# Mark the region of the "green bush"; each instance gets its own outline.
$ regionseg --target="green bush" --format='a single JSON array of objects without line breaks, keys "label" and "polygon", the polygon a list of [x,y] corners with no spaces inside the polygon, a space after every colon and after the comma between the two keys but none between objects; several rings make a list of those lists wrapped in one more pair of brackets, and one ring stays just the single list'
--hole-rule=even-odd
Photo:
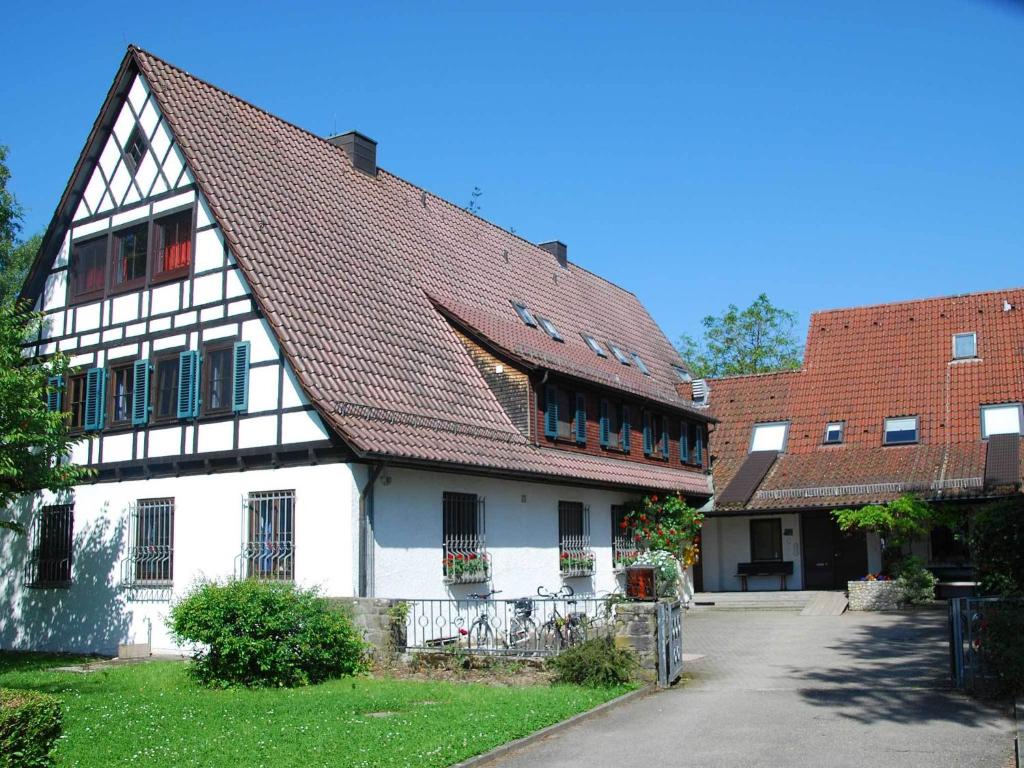
[{"label": "green bush", "polygon": [[0,768],[27,768],[50,765],[49,754],[54,744],[61,734],[62,726],[62,711],[58,699],[52,696],[31,691],[0,689]]},{"label": "green bush", "polygon": [[1024,694],[1024,602],[1007,602],[1006,604],[985,606],[984,618],[978,637],[978,646],[984,660],[985,668],[995,676],[987,692],[994,695],[1014,695]]},{"label": "green bush", "polygon": [[629,682],[636,667],[636,659],[631,651],[617,648],[610,637],[592,639],[571,647],[562,652],[548,661],[548,667],[555,671],[555,682],[570,683],[592,687],[607,687],[619,685]]},{"label": "green bush", "polygon": [[935,598],[935,590],[938,580],[934,575],[924,567],[924,562],[921,558],[914,556],[907,556],[899,565],[897,571],[897,584],[906,602],[913,604],[922,604],[932,602]]},{"label": "green bush", "polygon": [[979,508],[974,517],[970,541],[971,554],[976,567],[982,593],[987,595],[1018,596],[1024,595],[1024,501],[1014,499],[989,504]]},{"label": "green bush", "polygon": [[366,647],[359,632],[345,613],[333,610],[314,590],[304,590],[288,584],[243,580],[200,584],[172,607],[168,624],[176,641],[181,644],[199,644],[191,671],[201,683],[211,686],[297,686],[361,672],[367,668]]}]

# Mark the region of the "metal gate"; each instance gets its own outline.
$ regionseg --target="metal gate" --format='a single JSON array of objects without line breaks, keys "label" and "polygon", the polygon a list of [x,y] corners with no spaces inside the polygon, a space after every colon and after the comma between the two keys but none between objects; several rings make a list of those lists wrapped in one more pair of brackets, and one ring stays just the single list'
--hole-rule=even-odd
[{"label": "metal gate", "polygon": [[982,689],[999,675],[1000,670],[993,667],[989,651],[994,635],[1015,631],[1024,624],[1024,600],[1003,598],[973,598],[966,597],[949,599],[949,620],[950,672],[954,687],[970,690]]},{"label": "metal gate", "polygon": [[658,645],[659,649],[658,666],[658,687],[668,687],[680,677],[682,670],[683,653],[682,640],[682,627],[683,607],[680,601],[658,603]]}]

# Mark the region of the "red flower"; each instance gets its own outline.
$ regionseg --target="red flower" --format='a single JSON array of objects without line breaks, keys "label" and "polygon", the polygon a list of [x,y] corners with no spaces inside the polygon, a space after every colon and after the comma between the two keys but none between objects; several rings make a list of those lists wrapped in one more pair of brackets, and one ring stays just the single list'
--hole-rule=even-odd
[{"label": "red flower", "polygon": [[623,530],[627,529],[629,527],[628,522],[627,520],[622,520],[619,527]]},{"label": "red flower", "polygon": [[459,628],[459,634],[464,636],[468,635],[468,631],[464,628]]},{"label": "red flower", "polygon": [[642,538],[640,534],[636,534],[634,537],[634,540],[637,541],[641,541]]},{"label": "red flower", "polygon": [[657,530],[658,535],[663,535],[663,531],[662,528],[659,527]]},{"label": "red flower", "polygon": [[468,559],[470,560],[474,560],[477,559],[477,555],[474,553],[472,553],[468,555]]},{"label": "red flower", "polygon": [[455,558],[460,561],[464,560],[465,559],[463,554],[459,553],[455,555]]},{"label": "red flower", "polygon": [[646,522],[647,520],[647,518],[645,514],[641,514],[639,517],[640,521],[642,522]]},{"label": "red flower", "polygon": [[652,497],[651,495],[651,502],[653,503],[657,503],[658,501],[658,497],[657,495],[653,495]]},{"label": "red flower", "polygon": [[676,535],[676,529],[672,528],[674,529],[670,529],[670,535]]}]

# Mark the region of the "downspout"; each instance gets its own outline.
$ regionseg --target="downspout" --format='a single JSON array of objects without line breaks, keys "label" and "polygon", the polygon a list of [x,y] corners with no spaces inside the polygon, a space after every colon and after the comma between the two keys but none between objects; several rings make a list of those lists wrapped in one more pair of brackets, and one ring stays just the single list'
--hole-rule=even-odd
[{"label": "downspout", "polygon": [[373,562],[374,540],[373,523],[375,482],[385,467],[384,462],[371,465],[367,481],[361,490],[359,502],[359,557],[358,580],[358,596],[363,597],[371,597],[373,592]]}]

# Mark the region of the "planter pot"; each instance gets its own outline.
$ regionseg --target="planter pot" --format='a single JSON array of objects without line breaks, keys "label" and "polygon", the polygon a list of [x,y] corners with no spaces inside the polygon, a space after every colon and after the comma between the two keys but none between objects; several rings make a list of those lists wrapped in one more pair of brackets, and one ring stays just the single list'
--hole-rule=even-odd
[{"label": "planter pot", "polygon": [[849,611],[872,611],[893,610],[901,607],[904,601],[904,596],[896,581],[848,581]]}]

